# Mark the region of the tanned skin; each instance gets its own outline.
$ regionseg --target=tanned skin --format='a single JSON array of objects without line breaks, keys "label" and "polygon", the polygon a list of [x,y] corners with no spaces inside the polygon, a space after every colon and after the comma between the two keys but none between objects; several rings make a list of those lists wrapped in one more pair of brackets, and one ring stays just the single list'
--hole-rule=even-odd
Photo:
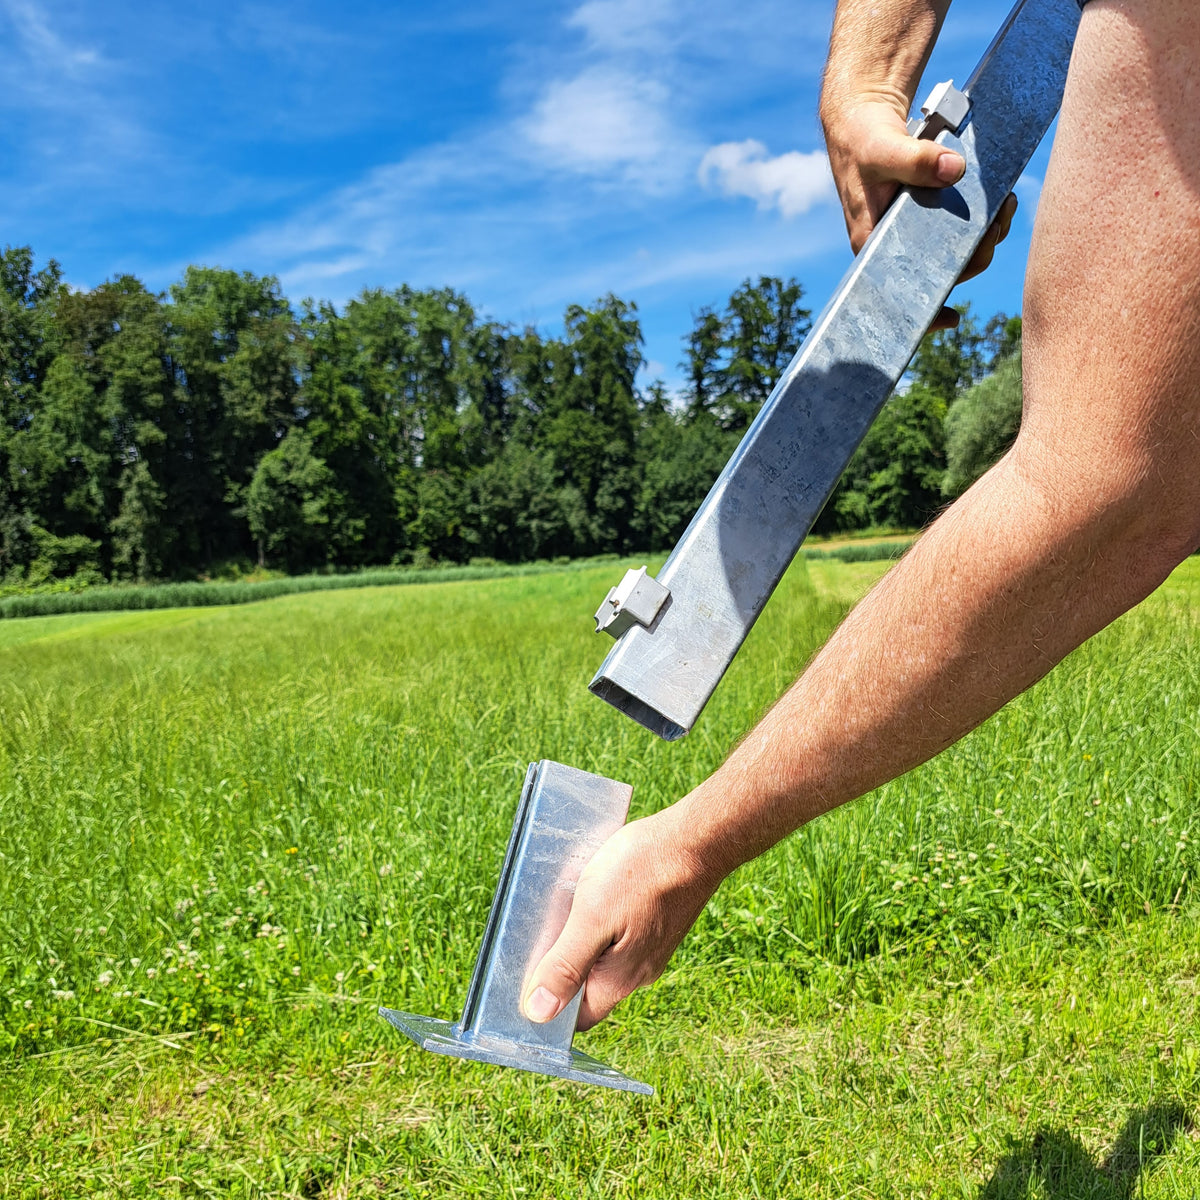
[{"label": "tanned skin", "polygon": [[[630,991],[655,979],[722,879],[802,825],[909,770],[949,746],[1050,670],[1065,655],[1148,594],[1200,543],[1200,18],[1193,0],[1094,0],[1084,10],[1057,138],[1037,215],[1024,298],[1024,417],[1010,452],[927,530],[913,549],[852,612],[794,685],[712,776],[676,804],[622,829],[602,847],[579,880],[567,926],[527,981],[525,1009],[533,1019],[548,1020],[583,986],[580,1027],[596,1024]],[[962,173],[952,154],[906,137],[903,121],[946,5],[925,0],[841,0],[820,111],[853,246],[860,247],[899,181],[943,185]]]}]

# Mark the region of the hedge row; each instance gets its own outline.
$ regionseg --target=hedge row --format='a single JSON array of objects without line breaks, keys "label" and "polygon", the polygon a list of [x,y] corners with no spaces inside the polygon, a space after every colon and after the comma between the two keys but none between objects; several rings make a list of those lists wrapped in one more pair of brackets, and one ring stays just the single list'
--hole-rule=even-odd
[{"label": "hedge row", "polygon": [[[18,595],[0,599],[0,619],[8,619],[74,613],[231,605],[250,603],[303,592],[366,587],[395,586],[533,575],[584,568],[613,557],[604,556],[565,563],[543,562],[518,565],[501,564],[454,566],[414,569],[384,569],[332,575],[305,575],[250,582],[216,583],[190,582],[121,587],[95,586],[81,591]],[[834,560],[847,563],[889,560],[900,556],[911,543],[907,541],[847,546],[829,550],[804,549],[804,558]]]}]

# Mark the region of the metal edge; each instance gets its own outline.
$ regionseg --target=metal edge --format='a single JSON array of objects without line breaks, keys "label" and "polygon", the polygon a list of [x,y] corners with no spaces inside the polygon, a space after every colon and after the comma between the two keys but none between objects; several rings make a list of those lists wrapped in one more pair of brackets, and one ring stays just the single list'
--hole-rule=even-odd
[{"label": "metal edge", "polygon": [[521,839],[524,834],[532,799],[541,770],[541,762],[534,762],[528,767],[495,892],[465,1000],[462,1022],[463,1028],[470,1028],[475,1018],[483,980],[494,949],[494,942],[501,914],[505,906]]},{"label": "metal edge", "polygon": [[532,1073],[644,1095],[654,1095],[654,1088],[623,1073],[576,1049],[565,1052],[526,1046],[520,1043],[489,1039],[486,1044],[465,1035],[461,1026],[445,1020],[404,1013],[381,1006],[378,1010],[380,1016],[427,1051],[471,1061],[523,1070]]}]

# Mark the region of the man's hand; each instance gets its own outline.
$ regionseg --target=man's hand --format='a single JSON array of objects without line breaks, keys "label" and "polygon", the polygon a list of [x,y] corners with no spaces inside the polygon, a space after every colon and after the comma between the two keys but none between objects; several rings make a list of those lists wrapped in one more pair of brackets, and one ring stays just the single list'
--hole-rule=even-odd
[{"label": "man's hand", "polygon": [[901,98],[866,95],[847,104],[822,108],[822,118],[831,164],[854,254],[858,253],[902,184],[934,188],[950,186],[962,178],[966,164],[959,154],[932,141],[911,137],[906,128],[906,108]]},{"label": "man's hand", "polygon": [[[962,178],[966,163],[958,153],[929,140],[914,138],[907,131],[903,98],[866,95],[843,104],[823,103],[822,116],[831,165],[852,247],[857,254],[902,185],[938,188],[952,185]],[[1007,237],[1017,206],[1017,198],[1010,194],[958,282],[977,276],[991,264],[997,245]],[[934,322],[933,329],[952,328],[958,324],[958,314],[947,306]]]},{"label": "man's hand", "polygon": [[545,1022],[560,1013],[582,985],[584,991],[577,1028],[586,1029],[598,1023],[629,993],[658,979],[676,947],[714,892],[720,877],[701,869],[677,824],[677,806],[623,827],[600,848],[580,877],[566,925],[557,940],[526,981],[523,1009],[530,1020]]},{"label": "man's hand", "polygon": [[[949,0],[888,0],[882,7],[862,0],[842,0],[838,8],[819,110],[831,166],[854,253],[858,253],[902,185],[931,188],[951,186],[961,179],[967,165],[960,154],[931,140],[914,138],[907,132],[907,115]],[[1010,194],[958,282],[964,282],[989,267],[997,245],[1007,236],[1018,201]],[[945,307],[932,328],[952,328],[958,324],[958,313]]]}]

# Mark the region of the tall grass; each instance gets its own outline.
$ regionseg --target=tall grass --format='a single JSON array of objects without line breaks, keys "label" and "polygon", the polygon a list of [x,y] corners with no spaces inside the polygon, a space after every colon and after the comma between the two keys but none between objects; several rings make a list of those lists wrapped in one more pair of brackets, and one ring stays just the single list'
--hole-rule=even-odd
[{"label": "tall grass", "polygon": [[[680,747],[663,745],[587,694],[585,684],[604,649],[588,620],[612,567],[453,586],[299,595],[265,608],[176,614],[167,626],[30,623],[34,638],[0,648],[0,1026],[10,1052],[35,1053],[96,1033],[96,1019],[164,1036],[183,1031],[218,1039],[282,1036],[306,1019],[305,997],[346,993],[450,1017],[460,1005],[526,762],[547,756],[635,784],[634,815],[667,804],[702,778],[822,641],[841,608],[816,596],[801,564],[792,572],[696,730]],[[851,962],[897,947],[987,951],[997,938],[1022,930],[1066,934],[1185,905],[1195,876],[1200,752],[1200,665],[1190,613],[1177,601],[1157,600],[1101,636],[1048,679],[941,759],[806,829],[724,886],[679,954],[681,969],[767,963],[803,973],[826,961]]]},{"label": "tall grass", "polygon": [[450,1018],[459,1013],[527,761],[545,756],[634,783],[634,816],[671,802],[707,773],[813,652],[873,568],[829,563],[796,564],[692,735],[668,747],[589,696],[585,685],[606,646],[589,620],[614,566],[452,585],[313,593],[254,607],[43,617],[0,629],[0,1193],[7,1195],[329,1196],[918,1197],[1188,1196],[1200,1185],[1200,1145],[1187,1133],[1200,1088],[1194,876],[1200,720],[1199,564],[1193,559],[1160,592],[940,760],[810,826],[724,884],[658,985],[634,997],[581,1045],[660,1089],[649,1102],[422,1054],[372,1015],[378,1003]]}]

